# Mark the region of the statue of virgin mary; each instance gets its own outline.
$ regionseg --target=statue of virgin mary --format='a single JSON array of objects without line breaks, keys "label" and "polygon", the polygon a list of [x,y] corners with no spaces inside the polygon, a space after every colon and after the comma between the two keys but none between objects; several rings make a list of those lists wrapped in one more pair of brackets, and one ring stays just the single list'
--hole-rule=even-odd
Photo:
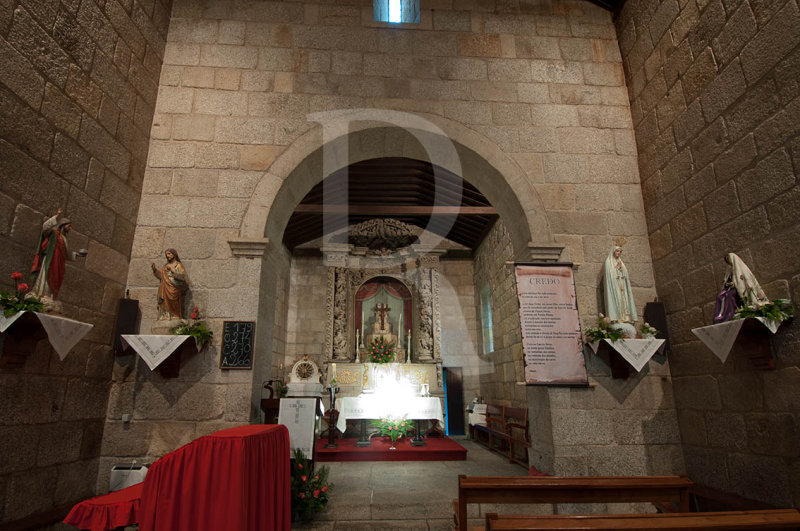
[{"label": "statue of virgin mary", "polygon": [[621,245],[615,245],[611,249],[606,259],[604,269],[605,315],[610,318],[612,322],[620,322],[633,323],[638,319],[627,269],[621,258],[622,249]]}]

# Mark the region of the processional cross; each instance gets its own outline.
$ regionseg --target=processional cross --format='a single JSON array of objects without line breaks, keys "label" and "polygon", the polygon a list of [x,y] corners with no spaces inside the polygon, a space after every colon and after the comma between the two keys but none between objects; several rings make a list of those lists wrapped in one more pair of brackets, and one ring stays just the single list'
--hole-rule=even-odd
[{"label": "processional cross", "polygon": [[385,327],[384,323],[385,319],[385,314],[391,310],[386,303],[382,303],[377,305],[376,306],[376,313],[379,313],[380,315],[381,330],[385,330]]}]

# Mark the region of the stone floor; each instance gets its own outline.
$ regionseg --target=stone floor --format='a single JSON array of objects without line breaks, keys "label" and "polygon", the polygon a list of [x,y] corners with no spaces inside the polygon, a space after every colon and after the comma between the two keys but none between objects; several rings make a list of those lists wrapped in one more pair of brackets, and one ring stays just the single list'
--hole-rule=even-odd
[{"label": "stone floor", "polygon": [[[458,496],[457,479],[458,474],[475,475],[525,475],[528,471],[519,465],[511,464],[499,454],[493,453],[467,439],[452,437],[468,450],[467,461],[408,462],[347,462],[325,463],[330,469],[330,480],[334,485],[328,506],[313,523],[293,525],[292,529],[329,530],[339,531],[344,530],[417,530],[421,531],[453,530],[453,511],[452,500]],[[470,516],[477,517],[477,507],[476,512]]]}]

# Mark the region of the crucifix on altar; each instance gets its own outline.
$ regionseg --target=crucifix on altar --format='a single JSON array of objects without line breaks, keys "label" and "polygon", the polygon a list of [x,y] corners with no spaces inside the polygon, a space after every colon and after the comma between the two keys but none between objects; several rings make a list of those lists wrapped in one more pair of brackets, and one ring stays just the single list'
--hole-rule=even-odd
[{"label": "crucifix on altar", "polygon": [[394,328],[387,315],[392,310],[386,303],[378,303],[374,308],[375,317],[369,329],[369,331],[365,336],[365,341],[367,345],[371,344],[375,339],[382,338],[387,343],[398,346],[398,336],[394,332]]}]

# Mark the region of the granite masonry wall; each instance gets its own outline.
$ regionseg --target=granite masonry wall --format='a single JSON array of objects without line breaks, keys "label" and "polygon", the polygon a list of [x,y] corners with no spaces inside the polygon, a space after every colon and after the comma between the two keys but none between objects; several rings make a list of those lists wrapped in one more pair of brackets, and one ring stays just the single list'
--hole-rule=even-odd
[{"label": "granite masonry wall", "polygon": [[[309,112],[360,108],[408,111],[446,125],[491,155],[489,164],[513,168],[490,190],[525,190],[518,202],[542,208],[502,220],[512,236],[526,233],[526,218],[542,220],[531,232],[566,245],[562,258],[579,263],[576,280],[584,325],[595,321],[600,270],[614,237],[627,234],[626,259],[640,307],[655,294],[629,103],[611,14],[588,2],[575,0],[540,4],[423,2],[421,24],[393,27],[372,21],[372,3],[366,0],[343,3],[176,0],[173,7],[128,282],[141,301],[154,301],[156,284],[148,269],[167,245],[177,247],[193,281],[191,296],[218,333],[223,319],[257,320],[262,332],[271,306],[277,283],[287,278],[270,271],[271,263],[233,255],[227,242],[251,224],[253,211],[268,212],[269,246],[279,246],[280,227],[309,188],[325,176],[296,154],[315,137]],[[115,387],[130,386],[124,407],[134,409],[135,446],[125,447],[125,432],[106,437],[105,458],[159,455],[165,434],[200,433],[227,422],[252,418],[255,395],[248,404],[239,396],[263,374],[226,373],[213,366],[219,355],[214,348],[189,360],[178,381],[164,381],[140,367]],[[502,339],[510,350],[502,378],[481,392],[520,404],[529,403],[525,388],[515,385],[521,378],[521,352],[511,336]],[[286,346],[275,333],[256,348],[275,360],[285,358],[301,335],[285,329]],[[565,413],[549,433],[576,430],[593,443],[593,418],[590,411],[575,421]],[[155,305],[143,307],[142,329],[148,329],[155,317]],[[596,444],[612,448],[616,440],[598,437]],[[504,276],[502,289],[513,290],[513,277]],[[194,393],[212,397],[199,404]],[[392,140],[383,131],[376,143]],[[285,311],[292,312],[291,296]]]},{"label": "granite masonry wall", "polygon": [[0,248],[0,288],[9,290],[11,271],[29,271],[43,221],[61,209],[74,223],[69,239],[70,249],[87,248],[89,256],[67,264],[65,283],[59,296],[65,316],[95,325],[93,329],[62,362],[46,341],[42,341],[20,369],[0,369],[0,523],[14,521],[94,494],[113,359],[110,346],[117,301],[124,294],[130,254],[171,7],[171,0],[4,0],[0,2]]},{"label": "granite masonry wall", "polygon": [[771,342],[777,369],[757,370],[736,350],[724,365],[691,334],[690,328],[711,324],[715,298],[725,273],[724,255],[735,252],[747,263],[770,297],[800,300],[800,259],[796,251],[800,240],[800,186],[797,179],[800,168],[800,31],[800,11],[796,1],[628,1],[617,23],[639,155],[639,165],[657,287],[669,313],[669,332],[673,342],[670,362],[687,471],[695,481],[721,490],[783,506],[800,505],[800,433],[798,397],[800,386],[800,323],[785,324]]},{"label": "granite masonry wall", "polygon": [[[681,473],[684,467],[668,365],[664,358],[651,360],[643,370],[627,379],[612,379],[607,361],[587,351],[585,356],[590,388],[528,387],[516,384],[524,381],[524,366],[514,270],[507,262],[513,258],[509,234],[501,219],[485,239],[475,256],[475,289],[480,290],[488,281],[491,291],[495,351],[481,358],[490,363],[480,377],[481,391],[487,402],[528,407],[531,426],[531,461],[538,469],[559,475],[613,475],[672,474]],[[586,312],[579,299],[579,311],[586,321]]]}]

